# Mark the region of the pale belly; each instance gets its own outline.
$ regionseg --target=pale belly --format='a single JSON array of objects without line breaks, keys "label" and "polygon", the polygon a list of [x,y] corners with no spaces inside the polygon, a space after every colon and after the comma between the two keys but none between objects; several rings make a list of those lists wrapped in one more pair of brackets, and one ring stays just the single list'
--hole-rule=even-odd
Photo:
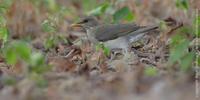
[{"label": "pale belly", "polygon": [[[143,34],[133,35],[129,35],[121,37],[116,39],[103,42],[104,45],[106,45],[104,46],[109,48],[112,49],[123,49],[127,50],[129,48],[129,44],[131,44],[131,43],[136,41],[140,39],[141,39],[142,36],[143,38],[144,32]],[[90,41],[94,44],[96,44],[100,42],[94,38],[95,37],[90,34],[88,34],[88,37]],[[89,31],[88,33],[90,33]]]},{"label": "pale belly", "polygon": [[128,39],[124,38],[126,37],[122,37],[120,38],[116,38],[118,39],[111,40],[104,42],[104,45],[109,48],[112,49],[120,48],[123,49],[128,49],[129,45],[129,43]]}]

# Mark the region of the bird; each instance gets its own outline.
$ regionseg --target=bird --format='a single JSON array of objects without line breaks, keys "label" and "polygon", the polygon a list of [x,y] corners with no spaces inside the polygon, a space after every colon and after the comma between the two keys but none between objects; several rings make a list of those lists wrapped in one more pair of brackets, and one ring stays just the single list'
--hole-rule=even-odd
[{"label": "bird", "polygon": [[137,25],[134,23],[116,24],[103,24],[98,21],[96,17],[92,16],[88,16],[83,18],[78,22],[70,25],[72,28],[77,27],[81,27],[86,30],[86,34],[88,38],[94,45],[99,43],[103,43],[105,47],[106,47],[112,50],[117,48],[122,49],[127,53],[130,49],[130,44],[142,38],[143,36],[151,31],[156,30],[158,27],[158,25],[146,26],[141,26]]}]

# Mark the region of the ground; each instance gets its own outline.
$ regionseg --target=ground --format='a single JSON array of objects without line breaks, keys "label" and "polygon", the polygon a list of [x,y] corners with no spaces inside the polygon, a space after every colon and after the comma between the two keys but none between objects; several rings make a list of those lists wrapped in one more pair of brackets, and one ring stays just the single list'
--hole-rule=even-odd
[{"label": "ground", "polygon": [[[0,98],[3,100],[91,100],[146,100],[146,99],[153,100],[172,99],[170,100],[193,100],[198,99],[200,95],[197,91],[200,87],[197,86],[199,77],[197,73],[199,68],[194,66],[198,66],[200,62],[198,54],[199,50],[199,35],[198,31],[200,20],[198,8],[199,9],[199,0],[42,0],[0,0],[0,34]],[[110,59],[112,54],[108,48],[103,48],[98,45],[94,45],[87,39],[84,29],[80,28],[75,29],[70,27],[71,24],[77,22],[85,15],[92,15],[97,17],[100,22],[105,23],[130,23],[134,22],[140,26],[156,24],[160,26],[157,30],[150,32],[137,42],[132,43],[131,51],[127,59],[122,53],[118,52],[114,59]]]}]

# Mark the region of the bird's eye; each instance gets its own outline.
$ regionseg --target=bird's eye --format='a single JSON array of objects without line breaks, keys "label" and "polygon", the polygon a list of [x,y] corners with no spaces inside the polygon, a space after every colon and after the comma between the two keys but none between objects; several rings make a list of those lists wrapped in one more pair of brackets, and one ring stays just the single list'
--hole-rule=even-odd
[{"label": "bird's eye", "polygon": [[86,19],[82,21],[85,23],[87,23],[89,21]]}]

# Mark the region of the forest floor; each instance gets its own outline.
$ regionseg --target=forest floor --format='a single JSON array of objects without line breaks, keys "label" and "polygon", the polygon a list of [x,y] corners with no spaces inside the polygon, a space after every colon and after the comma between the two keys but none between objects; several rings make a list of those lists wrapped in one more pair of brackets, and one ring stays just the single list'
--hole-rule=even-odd
[{"label": "forest floor", "polygon": [[[179,9],[174,0],[109,0],[108,6],[104,0],[51,0],[44,0],[45,2],[35,0],[0,0],[0,11],[4,17],[0,17],[0,33],[7,33],[1,30],[5,27],[9,30],[8,35],[5,35],[6,39],[1,37],[0,66],[0,100],[147,100],[195,100],[198,95],[197,91],[200,91],[200,87],[195,87],[195,71],[193,67],[195,61],[199,62],[195,57],[193,50],[190,50],[199,39],[195,37],[191,28],[194,28],[195,10],[200,4],[199,0],[189,0],[189,8],[187,10]],[[127,7],[129,12],[134,13],[131,20],[140,25],[146,25],[159,24],[161,28],[146,35],[140,40],[132,44],[133,51],[130,54],[130,58],[126,58],[121,52],[114,59],[110,60],[111,52],[104,48],[95,49],[87,39],[84,30],[80,28],[76,29],[72,29],[70,25],[78,21],[81,17],[85,16],[87,12],[97,14],[98,20],[105,23],[107,22],[111,23],[112,16],[120,16],[121,13],[130,14],[125,11],[118,12],[118,14],[109,12],[115,12],[122,7]],[[129,19],[121,19],[119,23],[130,23]],[[101,10],[105,8],[108,12]]]}]

